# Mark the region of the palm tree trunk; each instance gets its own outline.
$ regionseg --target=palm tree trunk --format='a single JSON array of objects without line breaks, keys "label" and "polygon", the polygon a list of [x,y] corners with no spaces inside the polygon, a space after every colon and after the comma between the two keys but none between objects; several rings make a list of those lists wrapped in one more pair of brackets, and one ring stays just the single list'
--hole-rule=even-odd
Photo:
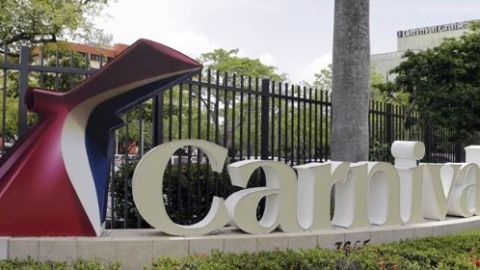
[{"label": "palm tree trunk", "polygon": [[369,144],[368,119],[369,109],[370,50],[369,31],[369,0],[335,0],[333,56],[332,99],[332,143],[331,147],[332,155],[332,160],[353,162],[357,161],[368,160]]}]

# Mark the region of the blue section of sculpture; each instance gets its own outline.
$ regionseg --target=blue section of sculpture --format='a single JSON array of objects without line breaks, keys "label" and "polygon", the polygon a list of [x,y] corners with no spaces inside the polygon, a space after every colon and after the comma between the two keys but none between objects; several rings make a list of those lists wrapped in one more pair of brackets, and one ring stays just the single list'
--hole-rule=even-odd
[{"label": "blue section of sculpture", "polygon": [[89,118],[86,130],[85,140],[89,162],[95,183],[96,193],[98,199],[101,221],[104,222],[106,218],[109,179],[113,153],[113,130],[118,128],[125,124],[119,117],[121,113],[139,104],[173,86],[191,77],[195,72],[179,75],[145,85],[99,104],[92,112]]}]

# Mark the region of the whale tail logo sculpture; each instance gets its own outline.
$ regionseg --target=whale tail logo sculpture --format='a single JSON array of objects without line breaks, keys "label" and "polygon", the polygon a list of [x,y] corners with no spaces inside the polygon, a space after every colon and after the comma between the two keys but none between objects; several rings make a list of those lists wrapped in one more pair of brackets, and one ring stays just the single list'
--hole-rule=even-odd
[{"label": "whale tail logo sculpture", "polygon": [[110,140],[111,130],[124,123],[117,116],[127,108],[139,103],[193,75],[200,70],[201,65],[190,58],[170,48],[148,40],[139,40],[103,68],[80,85],[66,93],[55,93],[49,90],[29,89],[26,98],[27,108],[39,114],[39,123],[17,142],[11,152],[0,161],[0,235],[17,236],[92,236],[99,235],[106,217],[109,170],[112,147]]}]

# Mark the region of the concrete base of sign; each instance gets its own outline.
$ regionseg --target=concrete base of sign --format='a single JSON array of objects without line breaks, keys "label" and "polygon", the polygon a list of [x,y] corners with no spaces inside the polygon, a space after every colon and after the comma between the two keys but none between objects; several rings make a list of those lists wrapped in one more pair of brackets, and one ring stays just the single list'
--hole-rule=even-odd
[{"label": "concrete base of sign", "polygon": [[269,234],[255,235],[246,234],[230,228],[226,228],[216,234],[196,237],[172,237],[154,230],[107,230],[102,237],[53,237],[25,238],[17,237],[13,238],[5,237],[0,238],[0,259],[25,259],[29,257],[35,260],[45,261],[49,260],[68,261],[79,259],[97,259],[104,263],[119,261],[122,265],[122,269],[140,269],[144,266],[148,265],[156,258],[163,256],[174,256],[179,257],[194,254],[207,255],[213,250],[219,250],[232,253],[253,252],[269,250],[293,250],[308,249],[318,247],[334,249],[341,248],[347,245],[358,246],[369,244],[390,242],[408,239],[412,239],[452,234],[471,229],[480,228],[480,216],[468,218],[450,218],[444,221],[429,222],[406,226],[374,227],[366,229],[347,230],[340,228],[329,230],[313,232],[293,233],[274,232]]}]

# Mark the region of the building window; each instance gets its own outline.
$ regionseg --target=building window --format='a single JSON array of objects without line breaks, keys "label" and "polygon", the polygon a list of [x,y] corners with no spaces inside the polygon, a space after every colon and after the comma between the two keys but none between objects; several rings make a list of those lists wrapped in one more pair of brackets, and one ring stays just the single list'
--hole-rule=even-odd
[{"label": "building window", "polygon": [[100,62],[100,56],[98,55],[92,54],[91,53],[90,58],[91,61]]}]

